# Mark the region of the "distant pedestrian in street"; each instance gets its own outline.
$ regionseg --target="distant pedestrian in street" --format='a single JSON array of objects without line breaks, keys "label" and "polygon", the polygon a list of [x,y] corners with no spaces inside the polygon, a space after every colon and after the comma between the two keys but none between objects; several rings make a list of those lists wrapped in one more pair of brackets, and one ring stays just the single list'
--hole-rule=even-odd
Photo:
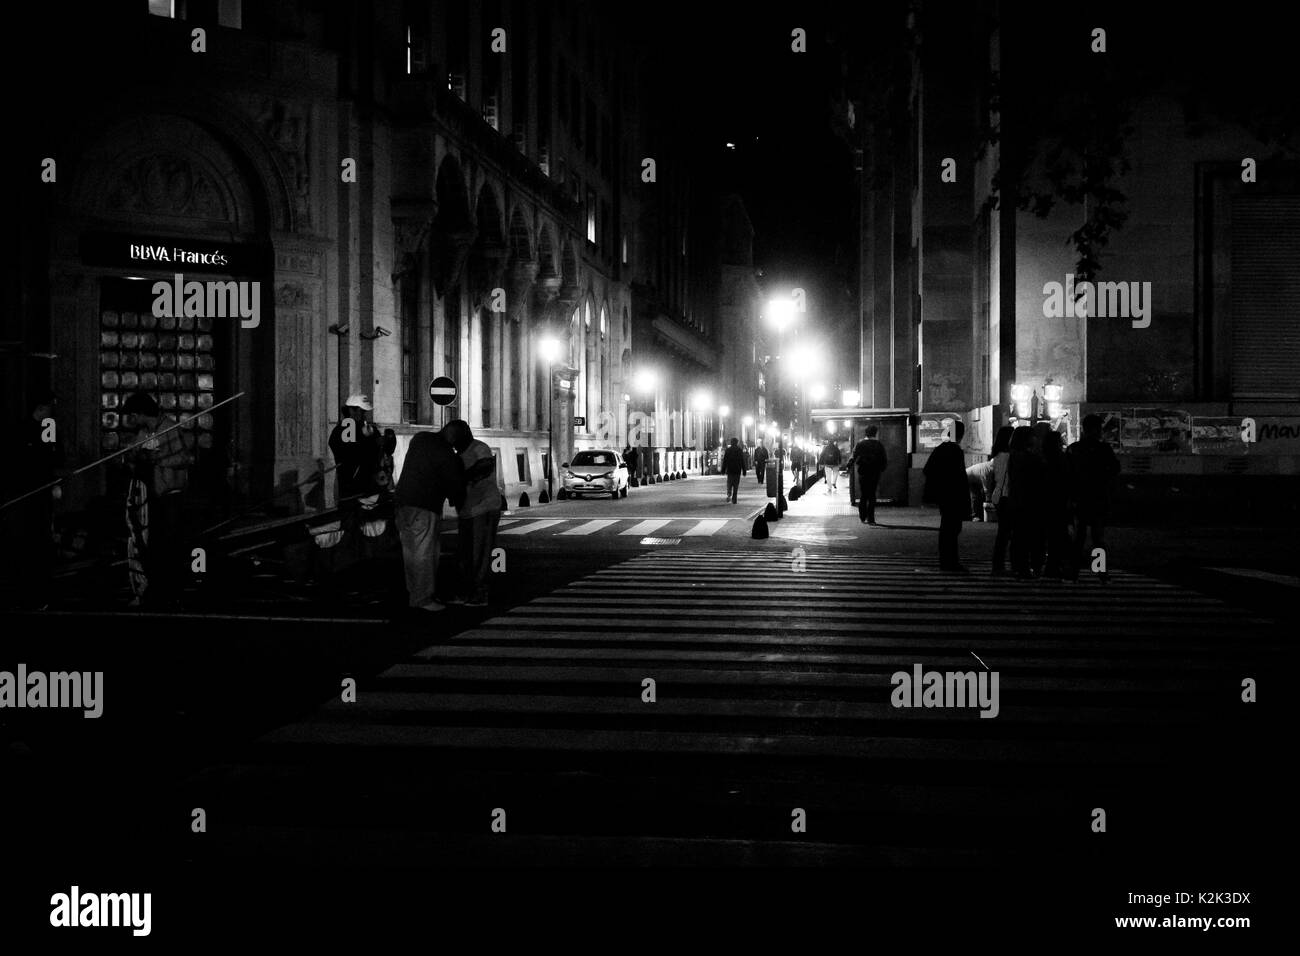
[{"label": "distant pedestrian in street", "polygon": [[965,459],[960,444],[964,436],[964,422],[956,421],[953,426],[953,439],[942,443],[932,452],[923,470],[925,481],[923,500],[940,508],[939,561],[942,572],[966,573],[967,569],[960,564],[958,544],[962,523],[970,514],[970,501],[965,470]]},{"label": "distant pedestrian in street", "polygon": [[993,466],[992,489],[988,497],[996,512],[998,526],[993,549],[992,571],[994,575],[1006,574],[1006,556],[1012,533],[1014,520],[1009,492],[1009,466],[1011,455],[1011,443],[1015,429],[1008,425],[1000,428],[995,438],[990,455],[990,462]]},{"label": "distant pedestrian in street", "polygon": [[125,463],[131,468],[132,478],[128,486],[127,508],[128,530],[128,568],[134,593],[133,606],[144,604],[173,610],[179,600],[182,579],[190,561],[182,548],[183,494],[189,484],[189,471],[194,459],[182,428],[170,428],[178,423],[174,417],[164,414],[157,401],[143,391],[128,396],[121,408],[129,427],[137,430],[131,441],[145,443],[125,455]]},{"label": "distant pedestrian in street", "polygon": [[1063,440],[1059,432],[1052,430],[1042,436],[1043,490],[1040,500],[1040,534],[1045,555],[1044,576],[1056,578],[1074,578],[1074,556],[1070,543],[1070,484]]},{"label": "distant pedestrian in street", "polygon": [[745,473],[744,457],[737,438],[732,437],[723,455],[721,464],[723,472],[726,476],[727,501],[733,504],[737,503],[738,490],[740,478]]},{"label": "distant pedestrian in street", "polygon": [[1011,555],[1012,567],[1017,578],[1026,579],[1037,577],[1041,572],[1044,558],[1041,520],[1044,489],[1044,464],[1035,447],[1035,439],[1032,428],[1022,425],[1016,429],[1011,440],[1008,476],[1012,509]]},{"label": "distant pedestrian in street", "polygon": [[762,485],[765,475],[766,464],[769,456],[766,447],[760,443],[757,447],[754,453],[754,467],[758,483]]},{"label": "distant pedestrian in street", "polygon": [[876,494],[879,480],[887,466],[887,455],[883,445],[878,439],[878,426],[871,424],[866,427],[864,438],[855,446],[852,457],[852,463],[856,471],[858,494],[858,506],[861,523],[876,526],[875,516]]},{"label": "distant pedestrian in street", "polygon": [[639,450],[629,445],[624,448],[623,457],[630,478],[639,478],[638,468],[639,462]]},{"label": "distant pedestrian in street", "polygon": [[827,485],[826,493],[831,494],[837,490],[838,477],[842,459],[842,453],[837,443],[833,441],[827,441],[822,450],[818,462],[819,466],[823,468]]},{"label": "distant pedestrian in street", "polygon": [[448,426],[456,425],[456,449],[463,463],[466,488],[464,501],[458,508],[458,552],[461,571],[461,593],[452,599],[450,603],[464,603],[470,606],[486,606],[488,602],[487,584],[491,560],[504,497],[497,479],[497,463],[490,447],[474,437],[468,423],[457,419]]},{"label": "distant pedestrian in street", "polygon": [[804,450],[799,444],[795,444],[790,453],[790,463],[792,476],[792,480],[796,482],[801,481],[801,474],[804,468],[805,454]]},{"label": "distant pedestrian in street", "polygon": [[454,446],[457,442],[469,443],[462,436],[463,421],[450,422],[441,432],[422,431],[413,436],[407,449],[396,490],[396,516],[403,555],[409,607],[427,611],[442,611],[445,606],[435,600],[436,577],[440,552],[440,536],[444,503],[448,501],[455,507],[463,505],[466,485],[464,465]]},{"label": "distant pedestrian in street", "polygon": [[1075,569],[1087,564],[1086,536],[1090,533],[1092,549],[1105,549],[1105,530],[1109,517],[1113,484],[1121,470],[1119,462],[1110,446],[1102,439],[1102,419],[1097,414],[1086,415],[1081,423],[1082,438],[1069,446],[1066,457],[1070,484],[1074,523]]}]

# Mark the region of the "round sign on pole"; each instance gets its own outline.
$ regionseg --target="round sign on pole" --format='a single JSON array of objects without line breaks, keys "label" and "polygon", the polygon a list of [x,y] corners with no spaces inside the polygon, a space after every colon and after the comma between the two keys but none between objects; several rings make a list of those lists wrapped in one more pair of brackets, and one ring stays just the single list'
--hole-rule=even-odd
[{"label": "round sign on pole", "polygon": [[447,406],[455,401],[458,393],[456,383],[450,378],[443,375],[434,379],[431,383],[429,390],[430,397],[434,403],[440,406]]}]

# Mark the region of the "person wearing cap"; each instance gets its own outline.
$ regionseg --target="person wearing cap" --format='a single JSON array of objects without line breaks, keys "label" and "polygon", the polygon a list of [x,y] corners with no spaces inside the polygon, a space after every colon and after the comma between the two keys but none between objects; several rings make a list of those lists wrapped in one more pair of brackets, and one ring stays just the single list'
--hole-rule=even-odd
[{"label": "person wearing cap", "polygon": [[383,455],[382,437],[377,429],[366,420],[365,413],[372,410],[371,402],[365,394],[355,393],[347,397],[341,419],[331,432],[329,444],[336,466],[338,497],[340,502],[377,492],[376,475],[381,472]]}]

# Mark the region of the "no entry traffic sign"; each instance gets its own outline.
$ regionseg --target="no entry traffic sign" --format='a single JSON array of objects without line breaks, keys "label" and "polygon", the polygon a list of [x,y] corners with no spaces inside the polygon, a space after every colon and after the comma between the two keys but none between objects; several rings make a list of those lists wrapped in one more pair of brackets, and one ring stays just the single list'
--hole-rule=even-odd
[{"label": "no entry traffic sign", "polygon": [[443,375],[434,379],[431,383],[429,390],[430,397],[434,403],[440,406],[447,406],[455,401],[458,393],[456,383],[450,378]]}]

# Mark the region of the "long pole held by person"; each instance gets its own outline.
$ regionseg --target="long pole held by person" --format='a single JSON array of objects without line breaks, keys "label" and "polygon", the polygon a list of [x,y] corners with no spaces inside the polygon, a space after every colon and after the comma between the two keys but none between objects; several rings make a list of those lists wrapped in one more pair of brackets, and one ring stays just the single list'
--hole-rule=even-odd
[{"label": "long pole held by person", "polygon": [[160,436],[195,421],[203,415],[208,414],[220,407],[243,397],[246,393],[242,391],[200,412],[154,433],[148,437],[104,456],[72,472],[68,475],[42,485],[0,505],[0,510],[6,509],[34,495],[53,488],[67,480],[155,440]]}]

